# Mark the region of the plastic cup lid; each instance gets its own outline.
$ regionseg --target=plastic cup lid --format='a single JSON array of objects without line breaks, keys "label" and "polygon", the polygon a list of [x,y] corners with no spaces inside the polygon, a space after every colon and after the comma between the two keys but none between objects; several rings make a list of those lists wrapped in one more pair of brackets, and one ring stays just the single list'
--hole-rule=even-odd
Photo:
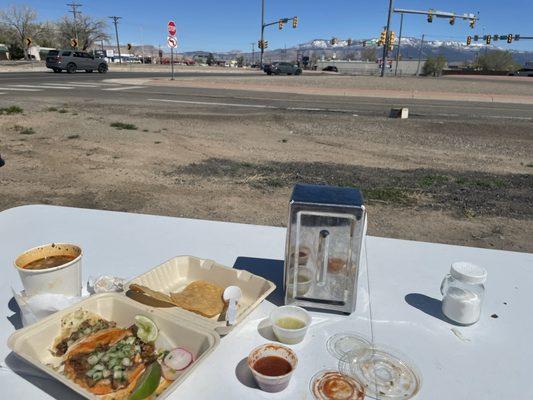
[{"label": "plastic cup lid", "polygon": [[314,375],[310,382],[310,389],[315,400],[365,400],[365,391],[363,385],[353,378],[334,370],[323,370]]},{"label": "plastic cup lid", "polygon": [[487,272],[484,268],[474,264],[467,262],[461,262],[452,262],[450,273],[454,278],[462,282],[472,284],[481,284],[485,282],[487,277]]},{"label": "plastic cup lid", "polygon": [[421,383],[420,375],[415,368],[403,359],[379,347],[374,346],[365,353],[359,356],[349,353],[342,358],[339,363],[339,368],[340,372],[349,376],[361,383],[364,387],[368,396],[381,399],[402,399],[406,400],[411,398],[419,391]]},{"label": "plastic cup lid", "polygon": [[371,344],[367,339],[357,334],[353,333],[339,333],[330,337],[327,342],[326,345],[328,352],[334,357],[340,360],[344,356],[348,353],[352,353],[355,355],[359,354],[360,355],[364,353],[369,347],[370,349]]}]

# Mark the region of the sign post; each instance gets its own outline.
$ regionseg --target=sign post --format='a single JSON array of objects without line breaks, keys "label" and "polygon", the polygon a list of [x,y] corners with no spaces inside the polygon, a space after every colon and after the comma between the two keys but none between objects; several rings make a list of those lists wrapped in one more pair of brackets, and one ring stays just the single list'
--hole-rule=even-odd
[{"label": "sign post", "polygon": [[174,80],[174,48],[178,47],[177,46],[177,40],[175,37],[171,36],[170,35],[167,39],[167,44],[171,51],[171,62],[170,60],[171,66],[171,80]]},{"label": "sign post", "polygon": [[177,46],[177,40],[175,36],[177,32],[176,26],[175,22],[172,20],[168,22],[167,27],[169,36],[167,38],[167,43],[170,48],[171,52],[171,61],[170,59],[171,67],[171,80],[174,80],[174,50]]}]

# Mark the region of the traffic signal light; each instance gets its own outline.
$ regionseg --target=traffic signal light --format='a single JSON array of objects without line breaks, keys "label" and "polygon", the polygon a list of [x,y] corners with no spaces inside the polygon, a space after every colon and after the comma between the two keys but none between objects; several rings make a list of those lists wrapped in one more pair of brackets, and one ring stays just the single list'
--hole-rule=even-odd
[{"label": "traffic signal light", "polygon": [[494,41],[498,41],[499,39],[499,35],[495,34],[494,36],[493,34],[493,39]]},{"label": "traffic signal light", "polygon": [[469,24],[470,28],[471,28],[473,29],[475,25],[475,19],[470,19]]},{"label": "traffic signal light", "polygon": [[347,45],[350,46],[353,44],[353,40],[350,38],[348,38],[347,41]]},{"label": "traffic signal light", "polygon": [[427,21],[428,23],[432,23],[433,21],[433,14],[431,9],[428,13],[427,17]]},{"label": "traffic signal light", "polygon": [[335,37],[333,37],[330,42],[332,46],[333,45],[334,45],[338,43],[338,39]]},{"label": "traffic signal light", "polygon": [[284,25],[284,23],[282,19],[280,19],[278,23],[278,26],[279,30],[282,30]]},{"label": "traffic signal light", "polygon": [[485,41],[486,39],[486,43],[488,46],[491,42],[492,36],[490,35],[486,35]]},{"label": "traffic signal light", "polygon": [[264,47],[262,48],[267,49],[268,47],[268,41],[264,41],[263,44]]},{"label": "traffic signal light", "polygon": [[389,41],[389,45],[392,46],[394,45],[396,37],[395,36],[395,32],[393,31],[390,32]]},{"label": "traffic signal light", "polygon": [[385,30],[381,32],[379,41],[378,42],[379,45],[384,45],[386,41],[386,38],[387,34],[386,30]]},{"label": "traffic signal light", "polygon": [[450,25],[454,25],[455,23],[455,16],[452,16],[449,21]]},{"label": "traffic signal light", "polygon": [[362,43],[362,47],[366,47],[366,43],[368,42],[364,41]]},{"label": "traffic signal light", "polygon": [[513,39],[513,35],[512,34],[508,34],[507,37],[507,43],[510,43],[508,44],[512,43]]},{"label": "traffic signal light", "polygon": [[132,46],[129,42],[127,45],[127,50],[130,51],[131,51],[132,47]]},{"label": "traffic signal light", "polygon": [[299,17],[295,16],[292,21],[292,24],[293,28],[297,28],[298,24],[298,18]]},{"label": "traffic signal light", "polygon": [[471,36],[467,36],[466,43],[467,47],[468,46],[470,45],[472,41],[472,37]]},{"label": "traffic signal light", "polygon": [[514,40],[517,41],[521,40],[520,39],[520,35],[519,34],[515,34],[514,36]]},{"label": "traffic signal light", "polygon": [[476,43],[479,39],[479,36],[478,35],[474,35],[473,39]]}]

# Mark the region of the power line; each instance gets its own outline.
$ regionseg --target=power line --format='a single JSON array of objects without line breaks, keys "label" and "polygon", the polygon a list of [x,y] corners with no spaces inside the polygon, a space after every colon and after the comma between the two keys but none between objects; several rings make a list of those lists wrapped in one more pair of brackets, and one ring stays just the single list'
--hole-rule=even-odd
[{"label": "power line", "polygon": [[119,63],[122,63],[120,47],[118,29],[118,21],[123,17],[117,16],[111,16],[108,18],[112,19],[115,27],[116,39],[118,52],[119,58]]}]

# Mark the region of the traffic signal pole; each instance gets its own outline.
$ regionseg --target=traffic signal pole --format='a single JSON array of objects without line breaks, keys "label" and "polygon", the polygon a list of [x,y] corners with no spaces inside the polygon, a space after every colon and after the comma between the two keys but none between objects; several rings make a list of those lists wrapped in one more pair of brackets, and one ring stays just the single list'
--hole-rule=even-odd
[{"label": "traffic signal pole", "polygon": [[264,39],[265,19],[265,0],[262,0],[262,7],[261,32],[261,36],[260,40],[262,45],[261,44],[260,66],[261,70],[263,67],[264,47],[263,42],[264,44]]},{"label": "traffic signal pole", "polygon": [[389,8],[386,29],[386,38],[383,49],[382,63],[381,70],[381,77],[384,77],[386,64],[386,59],[388,54],[390,43],[390,26],[393,9],[393,0],[389,0]]},{"label": "traffic signal pole", "polygon": [[394,75],[397,76],[398,65],[400,56],[401,42],[402,38],[403,22],[403,18],[404,16],[402,12],[400,22],[399,36],[397,49],[396,58],[396,62]]}]

